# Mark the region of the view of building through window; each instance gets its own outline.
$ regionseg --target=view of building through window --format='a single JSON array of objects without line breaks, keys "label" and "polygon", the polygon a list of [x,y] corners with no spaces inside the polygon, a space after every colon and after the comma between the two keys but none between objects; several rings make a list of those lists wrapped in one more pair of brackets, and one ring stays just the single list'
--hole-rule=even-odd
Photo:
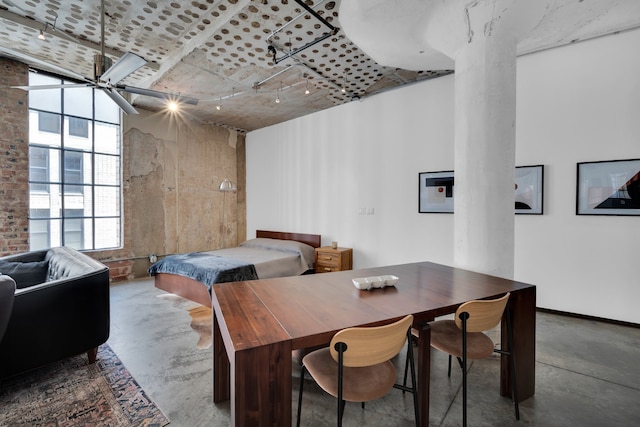
[{"label": "view of building through window", "polygon": [[[64,245],[83,250],[114,248],[121,246],[121,146],[120,111],[117,105],[101,91],[88,87],[62,89],[30,90],[29,95],[29,119],[30,249],[35,250]],[[74,83],[40,73],[31,72],[29,76],[29,85],[53,85]]]}]

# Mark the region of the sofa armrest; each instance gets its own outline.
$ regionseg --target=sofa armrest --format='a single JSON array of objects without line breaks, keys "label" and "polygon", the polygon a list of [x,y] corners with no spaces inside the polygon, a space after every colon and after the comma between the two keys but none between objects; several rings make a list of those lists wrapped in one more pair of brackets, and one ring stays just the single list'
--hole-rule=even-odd
[{"label": "sofa armrest", "polygon": [[14,297],[16,286],[15,281],[10,276],[4,275],[0,275],[0,342],[2,341],[12,310],[14,301]]}]

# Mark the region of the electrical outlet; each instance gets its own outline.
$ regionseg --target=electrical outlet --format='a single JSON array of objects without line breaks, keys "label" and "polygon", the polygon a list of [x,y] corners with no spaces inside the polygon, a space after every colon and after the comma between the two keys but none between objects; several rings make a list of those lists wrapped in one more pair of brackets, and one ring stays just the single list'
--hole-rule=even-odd
[{"label": "electrical outlet", "polygon": [[157,262],[157,258],[156,254],[152,253],[150,254],[149,255],[149,260],[152,264],[153,263]]}]

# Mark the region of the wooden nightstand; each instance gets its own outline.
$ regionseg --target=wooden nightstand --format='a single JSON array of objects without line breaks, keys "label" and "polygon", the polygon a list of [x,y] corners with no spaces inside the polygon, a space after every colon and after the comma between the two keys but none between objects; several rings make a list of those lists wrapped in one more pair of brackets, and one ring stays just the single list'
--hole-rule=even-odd
[{"label": "wooden nightstand", "polygon": [[347,248],[339,247],[335,249],[329,246],[315,248],[315,272],[318,273],[333,272],[347,270],[352,270],[352,248]]}]

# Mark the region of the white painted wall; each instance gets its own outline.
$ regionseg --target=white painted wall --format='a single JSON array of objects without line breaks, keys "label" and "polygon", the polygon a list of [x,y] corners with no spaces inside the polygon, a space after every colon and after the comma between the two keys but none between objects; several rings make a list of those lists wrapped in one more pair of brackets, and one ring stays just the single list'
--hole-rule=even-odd
[{"label": "white painted wall", "polygon": [[[453,214],[418,214],[418,172],[453,170],[454,110],[454,78],[450,76],[405,87],[247,134],[247,236],[253,236],[258,228],[323,234],[323,245],[335,240],[354,249],[354,269],[425,260],[453,265]],[[518,215],[516,219],[515,279],[538,285],[538,307],[640,323],[640,313],[631,306],[640,296],[639,264],[640,217],[595,217],[575,215],[576,162],[640,158],[640,56],[636,55],[640,31],[634,31],[521,57],[518,62],[518,79],[516,165],[545,164],[545,214],[541,216]],[[360,209],[374,209],[374,215],[359,215]]]}]

